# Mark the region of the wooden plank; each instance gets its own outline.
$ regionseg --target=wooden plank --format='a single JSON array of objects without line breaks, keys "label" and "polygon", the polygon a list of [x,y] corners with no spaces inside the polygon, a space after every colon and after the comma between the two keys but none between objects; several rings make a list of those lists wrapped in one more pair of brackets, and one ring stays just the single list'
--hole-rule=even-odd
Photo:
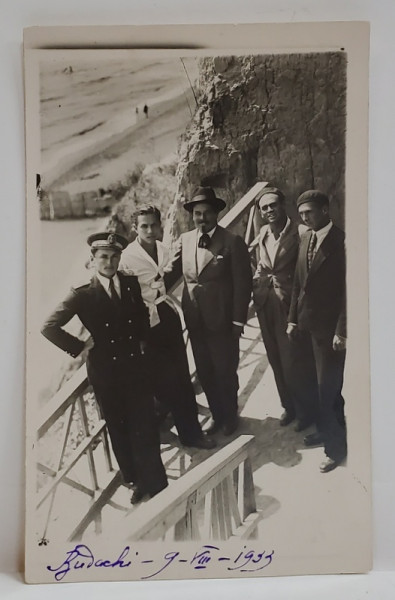
[{"label": "wooden plank", "polygon": [[211,500],[211,530],[212,534],[211,539],[219,539],[220,535],[219,530],[219,523],[218,504],[216,491],[215,487],[212,491]]},{"label": "wooden plank", "polygon": [[226,529],[225,522],[224,505],[224,501],[222,491],[222,483],[221,481],[215,489],[217,509],[218,518],[219,532],[219,539],[224,540],[226,539]]},{"label": "wooden plank", "polygon": [[93,430],[91,436],[85,439],[76,449],[71,455],[69,463],[62,468],[57,474],[52,483],[45,489],[41,491],[38,496],[37,508],[39,508],[46,499],[58,485],[83,455],[87,450],[94,439],[99,436],[103,429],[106,425],[104,421],[100,421]]},{"label": "wooden plank", "polygon": [[120,472],[108,474],[108,483],[96,497],[90,506],[87,512],[75,528],[69,537],[67,541],[76,541],[80,540],[83,534],[92,521],[96,521],[101,510],[105,506],[116,490],[122,483],[122,477]]},{"label": "wooden plank", "polygon": [[[93,488],[96,490],[99,488],[96,469],[92,448],[90,445],[87,450],[86,454],[88,462],[89,471],[91,476]],[[89,424],[84,401],[82,396],[79,396],[77,401],[82,421],[85,434],[86,438],[90,436],[89,428]]]},{"label": "wooden plank", "polygon": [[46,432],[66,410],[89,386],[86,371],[86,365],[84,364],[76,372],[60,389],[38,414],[38,421],[39,425],[37,431],[38,438],[41,438]]},{"label": "wooden plank", "polygon": [[101,436],[103,444],[103,449],[105,460],[107,467],[108,471],[112,471],[113,469],[111,454],[108,438],[107,428],[105,428],[102,433]]},{"label": "wooden plank", "polygon": [[204,509],[204,520],[202,532],[202,539],[210,539],[212,526],[212,500],[213,490],[210,490],[206,495],[204,500],[205,504]]},{"label": "wooden plank", "polygon": [[228,539],[232,534],[232,526],[231,517],[230,500],[228,490],[228,486],[227,481],[228,477],[224,479],[221,483],[222,492],[223,506],[224,515],[225,531],[225,539]]},{"label": "wooden plank", "polygon": [[229,506],[231,515],[233,518],[236,528],[240,526],[242,522],[238,508],[235,488],[231,476],[228,476],[225,481],[227,486],[227,493],[229,501]]},{"label": "wooden plank", "polygon": [[243,492],[244,500],[244,509],[242,515],[243,521],[251,513],[256,511],[255,492],[254,487],[252,467],[250,458],[248,457],[244,462],[244,494]]},{"label": "wooden plank", "polygon": [[250,208],[248,219],[245,236],[245,242],[248,247],[249,243],[253,229],[254,217],[256,207],[255,206],[255,201],[254,203]]},{"label": "wooden plank", "polygon": [[[130,525],[128,539],[135,540],[143,537],[160,522],[166,522],[167,527],[173,526],[180,518],[179,511],[186,503],[191,494],[196,491],[196,502],[202,500],[209,490],[216,486],[219,480],[230,474],[248,455],[248,450],[254,441],[254,436],[242,435],[202,463],[190,471],[148,502],[141,505],[133,511],[133,521]],[[119,525],[120,529],[119,534],[120,536],[129,526],[122,520]]]},{"label": "wooden plank", "polygon": [[[67,477],[64,477],[62,481],[66,484],[75,489],[92,497],[95,495],[95,491],[80,483],[74,480]],[[40,472],[52,477],[56,476],[57,471],[41,463],[37,463],[37,467]]]},{"label": "wooden plank", "polygon": [[239,219],[250,207],[255,200],[256,196],[268,185],[268,182],[257,182],[230,210],[219,222],[222,227],[226,228],[230,227],[234,223],[236,223]]},{"label": "wooden plank", "polygon": [[240,527],[236,529],[233,535],[230,539],[238,538],[241,539],[251,539],[252,534],[255,532],[259,521],[263,518],[260,512],[253,512],[246,518]]},{"label": "wooden plank", "polygon": [[[189,535],[188,526],[188,517],[189,511],[186,511],[182,518],[175,524],[174,533],[174,541],[186,541],[190,539]],[[149,538],[143,538],[146,539],[151,539]]]}]

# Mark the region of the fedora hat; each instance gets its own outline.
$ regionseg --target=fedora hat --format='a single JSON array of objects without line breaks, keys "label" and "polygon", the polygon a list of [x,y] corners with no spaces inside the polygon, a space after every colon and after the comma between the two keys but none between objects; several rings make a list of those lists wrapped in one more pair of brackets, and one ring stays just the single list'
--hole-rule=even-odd
[{"label": "fedora hat", "polygon": [[206,203],[212,205],[214,209],[218,212],[222,211],[226,206],[226,202],[215,195],[215,191],[210,187],[205,187],[201,186],[196,188],[190,200],[185,202],[183,205],[188,212],[192,212],[194,206],[199,203]]}]

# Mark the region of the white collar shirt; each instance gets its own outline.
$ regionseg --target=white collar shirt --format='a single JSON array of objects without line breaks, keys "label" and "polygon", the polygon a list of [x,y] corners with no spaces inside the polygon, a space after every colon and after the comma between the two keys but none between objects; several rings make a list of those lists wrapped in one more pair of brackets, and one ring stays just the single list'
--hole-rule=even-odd
[{"label": "white collar shirt", "polygon": [[269,226],[268,231],[264,239],[265,248],[270,259],[272,266],[274,265],[275,258],[278,250],[281,239],[284,234],[287,230],[290,225],[290,220],[288,216],[284,227],[276,240],[275,236]]},{"label": "white collar shirt", "polygon": [[[200,272],[204,259],[207,249],[203,248],[199,248],[199,241],[203,234],[197,229],[196,244],[196,253],[197,267],[199,272]],[[214,234],[217,227],[216,225],[212,230],[210,230],[207,234],[211,239]]]},{"label": "white collar shirt", "polygon": [[[108,278],[103,276],[98,273],[97,272],[97,277],[99,281],[103,287],[110,298],[111,298],[111,293],[109,288],[111,279]],[[121,297],[121,288],[119,278],[117,274],[115,274],[112,278],[114,282],[114,287],[120,299]]]},{"label": "white collar shirt", "polygon": [[317,238],[317,242],[314,251],[314,257],[318,250],[325,238],[328,234],[333,225],[332,221],[330,221],[327,225],[319,230],[314,232]]}]

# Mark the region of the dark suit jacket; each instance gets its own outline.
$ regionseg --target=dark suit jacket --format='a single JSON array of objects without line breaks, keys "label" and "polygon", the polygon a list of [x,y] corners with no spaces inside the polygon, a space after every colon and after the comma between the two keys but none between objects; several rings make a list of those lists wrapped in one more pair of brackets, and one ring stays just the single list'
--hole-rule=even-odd
[{"label": "dark suit jacket", "polygon": [[181,235],[175,257],[165,278],[167,288],[183,274],[184,280],[184,286],[182,298],[182,306],[187,327],[191,330],[203,327],[212,332],[231,331],[233,321],[245,324],[247,317],[248,307],[251,295],[252,279],[250,259],[247,247],[242,239],[218,225],[211,239],[210,248],[206,249],[202,268],[198,271],[196,257],[197,231],[194,230]]},{"label": "dark suit jacket", "polygon": [[91,279],[90,283],[71,290],[66,298],[47,319],[42,328],[42,334],[60,348],[75,358],[84,348],[84,342],[65,331],[63,327],[76,315],[92,336],[95,346],[89,351],[88,362],[88,374],[93,385],[108,382],[111,378],[111,369],[119,364],[119,360],[127,357],[131,359],[140,354],[140,340],[147,338],[149,327],[148,311],[142,299],[140,288],[137,278],[133,276],[126,276],[118,272],[121,288],[121,308],[119,313],[96,276]]},{"label": "dark suit jacket", "polygon": [[306,329],[310,331],[336,334],[346,337],[346,264],[345,257],[344,232],[333,225],[320,246],[314,258],[310,271],[307,270],[307,252],[311,234],[311,230],[302,236],[295,276],[288,322],[296,323],[302,329]]},{"label": "dark suit jacket", "polygon": [[261,229],[259,239],[260,258],[257,269],[253,279],[253,295],[255,306],[258,309],[264,306],[271,288],[283,304],[287,314],[290,306],[294,274],[295,270],[301,234],[305,229],[291,221],[289,225],[284,232],[280,239],[278,248],[273,265],[266,250],[265,239],[270,233],[270,225],[264,225]]}]

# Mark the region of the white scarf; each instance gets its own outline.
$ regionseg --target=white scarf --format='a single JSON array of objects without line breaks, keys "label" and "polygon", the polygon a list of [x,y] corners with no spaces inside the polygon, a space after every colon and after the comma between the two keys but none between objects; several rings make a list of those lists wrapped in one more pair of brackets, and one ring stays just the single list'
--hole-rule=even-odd
[{"label": "white scarf", "polygon": [[122,252],[119,270],[127,275],[133,275],[137,276],[141,289],[142,297],[149,311],[150,321],[151,328],[160,323],[157,305],[161,302],[165,301],[175,310],[176,310],[170,298],[166,295],[166,291],[163,278],[164,270],[169,261],[169,251],[160,241],[156,241],[158,264],[153,260],[136,239]]}]

